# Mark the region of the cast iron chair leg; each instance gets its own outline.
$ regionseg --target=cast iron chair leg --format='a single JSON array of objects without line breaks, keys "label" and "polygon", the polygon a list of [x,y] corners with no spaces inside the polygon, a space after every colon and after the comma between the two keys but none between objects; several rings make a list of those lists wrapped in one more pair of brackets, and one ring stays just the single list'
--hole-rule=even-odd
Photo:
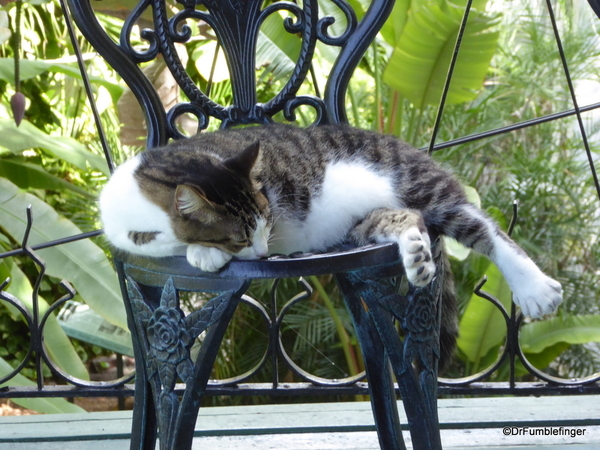
[{"label": "cast iron chair leg", "polygon": [[236,293],[231,298],[226,309],[219,320],[211,326],[195,361],[194,372],[191,383],[187,385],[181,402],[180,411],[175,426],[176,432],[173,449],[186,449],[191,448],[194,434],[194,425],[197,419],[198,413],[215,360],[226,330],[240,301],[241,297],[249,285],[248,282]]},{"label": "cast iron chair leg", "polygon": [[[433,357],[436,348],[429,345],[420,345],[417,351],[409,349],[412,337],[410,331],[405,330],[404,342],[401,341],[391,319],[391,315],[378,305],[368,302],[370,314],[375,322],[380,335],[389,356],[399,387],[408,421],[414,450],[442,450],[437,411],[437,362]],[[433,367],[423,367],[423,361],[419,360],[420,369],[415,368],[412,363],[416,352],[420,358],[434,360]]]},{"label": "cast iron chair leg", "polygon": [[372,408],[381,450],[406,450],[402,435],[393,380],[389,362],[383,344],[375,326],[358,293],[359,289],[346,274],[337,274],[336,278],[344,297],[348,309],[351,313],[365,363]]},{"label": "cast iron chair leg", "polygon": [[[157,436],[157,424],[155,408],[151,388],[145,369],[145,358],[144,351],[141,345],[129,296],[122,264],[119,260],[115,260],[116,269],[120,274],[119,278],[127,316],[128,320],[128,327],[131,333],[136,366],[135,391],[132,424],[132,429],[130,445],[130,450],[152,450],[155,448]],[[158,303],[160,299],[161,289],[145,288],[145,295],[150,301]]]},{"label": "cast iron chair leg", "polygon": [[[228,282],[228,289],[211,299],[200,309],[192,312],[186,316],[179,307],[179,297],[173,281],[170,277],[162,289],[140,285],[128,277],[128,304],[137,338],[136,366],[140,378],[136,383],[141,389],[136,401],[131,446],[131,450],[153,450],[156,444],[157,428],[161,450],[182,450],[191,448],[198,411],[221,342],[242,295],[249,285],[249,281],[239,280],[234,289]],[[196,338],[206,330],[208,330],[195,363],[190,360],[190,350]],[[178,378],[186,384],[181,400],[174,390]]]},{"label": "cast iron chair leg", "polygon": [[[436,278],[429,287],[413,289],[405,296],[399,296],[391,286],[385,284],[384,275],[375,269],[358,271],[337,276],[338,282],[353,316],[368,370],[370,363],[369,382],[370,389],[389,385],[390,381],[385,380],[389,370],[373,354],[389,360],[397,379],[411,434],[413,449],[418,450],[442,450],[437,411],[437,360],[439,356],[439,328],[440,324],[439,291],[442,281],[441,276]],[[377,416],[382,411],[373,402],[373,409],[382,449],[395,448],[402,449],[404,445],[398,422],[396,435],[388,429],[391,425],[384,420],[379,422]],[[380,402],[389,403],[395,397],[393,389],[377,394]],[[394,317],[399,321],[405,334],[402,342],[394,324]],[[376,375],[373,368],[379,370]]]},{"label": "cast iron chair leg", "polygon": [[131,439],[130,446],[130,450],[154,450],[157,437],[157,423],[154,403],[150,386],[145,375],[138,375],[143,372],[143,368],[137,366],[138,372],[136,377]]}]

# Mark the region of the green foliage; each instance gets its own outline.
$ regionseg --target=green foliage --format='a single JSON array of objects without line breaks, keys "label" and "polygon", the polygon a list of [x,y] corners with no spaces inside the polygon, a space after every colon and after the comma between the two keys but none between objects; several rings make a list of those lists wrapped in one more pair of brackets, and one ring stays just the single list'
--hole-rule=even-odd
[{"label": "green foliage", "polygon": [[[93,309],[111,323],[126,328],[126,319],[119,287],[114,271],[103,251],[91,241],[83,240],[38,251],[39,256],[46,261],[46,270],[48,275],[68,280],[75,286],[79,293]],[[17,242],[24,234],[27,223],[23,213],[23,205],[31,205],[34,217],[33,226],[30,233],[30,245],[47,242],[67,236],[74,236],[82,232],[68,220],[58,215],[55,210],[33,195],[20,192],[18,188],[6,180],[0,178],[0,226]]]},{"label": "green foliage", "polygon": [[[581,142],[573,118],[539,125],[480,143],[469,144],[439,152],[436,157],[454,167],[468,184],[477,188],[484,206],[492,205],[504,215],[508,215],[512,202],[517,199],[519,214],[513,237],[532,257],[545,272],[563,283],[565,299],[557,317],[525,324],[521,330],[535,329],[538,342],[543,346],[532,350],[525,345],[523,349],[527,358],[539,368],[560,376],[580,376],[598,371],[600,363],[596,350],[597,336],[584,332],[585,316],[590,313],[597,314],[599,297],[597,229],[598,196],[590,179],[588,163],[581,156]],[[517,9],[505,10],[505,25],[501,26],[500,49],[494,58],[485,89],[476,100],[467,105],[450,107],[444,117],[441,133],[447,139],[486,130],[570,108],[566,83],[547,16],[543,12],[544,4],[528,3]],[[498,315],[498,328],[475,330],[469,318],[474,306],[484,300],[472,298],[463,305],[465,312],[461,321],[460,354],[467,366],[456,372],[464,375],[484,368],[492,362],[503,348],[506,328]],[[559,2],[560,27],[573,79],[599,80],[589,65],[598,53],[598,38],[589,26],[581,23],[582,19]],[[472,265],[467,262],[453,265],[462,299],[469,299],[467,287],[474,285]],[[581,331],[587,339],[585,346],[571,337],[558,342],[552,339],[554,331],[562,333],[560,324],[565,322],[582,327]],[[502,300],[504,290],[495,290],[487,284],[482,288]],[[466,354],[463,347],[472,341],[485,342],[475,351],[469,346]]]},{"label": "green foliage", "polygon": [[[473,294],[462,316],[460,323],[460,333],[457,343],[458,348],[473,366],[475,371],[481,370],[480,363],[492,349],[497,350],[500,345],[504,343],[506,335],[506,323],[504,317],[495,305],[485,299]],[[482,289],[493,292],[505,309],[509,311],[511,302],[510,289],[495,265],[490,264],[486,271],[487,282]]]},{"label": "green foliage", "polygon": [[85,171],[90,167],[98,170],[107,175],[108,171],[107,163],[102,156],[92,153],[84,146],[80,144],[74,139],[69,137],[55,136],[51,136],[43,132],[25,120],[17,127],[12,119],[0,119],[0,132],[7,137],[2,142],[2,146],[13,153],[18,154],[33,148],[39,148],[47,151],[57,158],[69,163],[79,169]]},{"label": "green foliage", "polygon": [[541,322],[528,323],[523,326],[520,333],[520,341],[522,350],[525,354],[530,353],[538,354],[546,349],[551,348],[558,344],[584,344],[590,342],[600,342],[600,316],[596,315],[578,315],[576,316],[554,317]]},{"label": "green foliage", "polygon": [[[94,125],[88,113],[83,89],[79,84],[81,76],[69,49],[68,36],[57,1],[41,5],[24,2],[21,26],[20,75],[20,90],[27,98],[25,118],[18,127],[5,106],[0,106],[0,133],[3,137],[0,148],[0,250],[9,250],[20,244],[24,236],[27,206],[32,205],[34,224],[29,241],[30,245],[77,234],[98,228],[95,201],[99,187],[108,173],[107,165],[99,149]],[[110,321],[125,328],[126,321],[116,276],[104,251],[89,240],[38,252],[46,262],[47,274],[42,281],[39,299],[42,315],[54,300],[65,294],[58,285],[59,278],[67,280],[76,288],[82,300],[87,301]],[[27,334],[11,332],[24,328],[24,320],[16,309],[3,302],[0,312],[0,333],[5,336],[7,344],[2,354],[0,377],[7,375],[25,357],[29,340]],[[50,356],[57,366],[71,375],[85,380],[89,379],[88,371],[77,352],[52,314],[45,327],[44,342]],[[5,258],[0,261],[1,282],[10,276],[11,281],[5,291],[22,301],[31,312],[32,284],[38,274],[38,269],[27,257]],[[0,48],[0,105],[8,105],[16,87],[14,61],[15,52],[14,39],[8,39]],[[100,60],[87,62],[95,84],[100,105],[106,100],[110,103],[116,102],[123,90],[114,77],[97,71],[106,68]],[[81,411],[64,401],[35,400],[22,405],[46,412]],[[17,27],[14,3],[0,9],[0,18],[7,17],[12,32]],[[103,109],[103,120],[114,123],[116,115],[113,109]],[[20,375],[10,381],[8,385],[28,385]],[[34,372],[29,364],[21,374],[32,376]],[[45,376],[51,376],[45,368]]]},{"label": "green foliage", "polygon": [[[89,378],[87,371],[79,359],[71,344],[56,320],[55,316],[51,315],[44,329],[44,342],[49,354],[54,362],[63,370],[81,379],[88,380]],[[31,314],[33,310],[33,303],[32,299],[33,289],[30,283],[25,275],[16,264],[13,264],[10,273],[11,282],[6,291],[13,295],[22,302]],[[38,296],[40,312],[40,317],[44,315],[48,309],[49,305],[42,297]],[[18,318],[18,315],[14,309],[12,315],[14,320]]]},{"label": "green foliage", "polygon": [[[426,105],[437,105],[440,100],[457,37],[464,13],[464,7],[460,7],[448,1],[412,3],[408,15],[401,32],[393,43],[394,49],[383,74],[383,81],[410,101],[416,109],[421,109]],[[499,33],[489,30],[498,23],[499,15],[487,16],[474,9],[470,14],[447,98],[447,104],[460,103],[472,100],[476,97],[487,73],[490,61],[495,52]]]},{"label": "green foliage", "polygon": [[[32,60],[25,59],[20,61],[20,78],[22,81],[51,73],[67,75],[67,76],[76,80],[81,80],[82,78],[79,68],[75,65],[73,60],[71,64],[61,63],[54,61]],[[90,76],[90,81],[99,86],[102,86],[109,91],[114,101],[118,100],[124,89],[116,83],[99,76]],[[4,80],[10,84],[15,80],[14,61],[12,58],[0,58],[0,79]]]},{"label": "green foliage", "polygon": [[[275,291],[275,306],[279,315],[285,307],[286,313],[281,317],[281,341],[284,349],[293,362],[302,369],[322,378],[337,379],[355,375],[364,369],[349,315],[346,310],[339,292],[330,277],[310,277],[309,284],[314,293],[306,295],[304,284],[294,279],[280,280]],[[238,309],[222,343],[220,354],[213,370],[213,377],[222,379],[241,375],[252,368],[260,361],[268,346],[268,329],[263,314],[272,315],[270,298],[272,285],[270,280],[257,280],[252,285],[248,294],[258,300],[265,309],[262,314],[255,308],[242,304]],[[252,381],[270,382],[273,378],[270,369],[271,360],[267,360],[266,368],[253,377]],[[304,381],[281,363],[279,377],[283,381]],[[299,294],[304,298],[291,306],[285,304]],[[241,401],[257,401],[250,398]],[[201,303],[195,302],[196,307]]]}]

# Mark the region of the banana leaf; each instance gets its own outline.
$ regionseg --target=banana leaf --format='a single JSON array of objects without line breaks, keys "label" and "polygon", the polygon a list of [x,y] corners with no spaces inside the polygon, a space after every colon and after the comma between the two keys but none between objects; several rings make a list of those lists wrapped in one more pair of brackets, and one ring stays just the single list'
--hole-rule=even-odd
[{"label": "banana leaf", "polygon": [[[387,66],[384,71],[383,81],[408,99],[416,108],[421,109],[425,106],[438,104],[446,78],[449,65],[464,12],[464,7],[457,6],[447,1],[413,3]],[[447,98],[448,105],[469,101],[476,97],[481,87],[496,49],[499,33],[490,29],[499,22],[499,15],[489,16],[477,10],[471,10]],[[404,10],[398,7],[398,14],[404,14]],[[391,33],[388,29],[386,35],[390,38]],[[402,26],[397,24],[395,28]]]},{"label": "banana leaf", "polygon": [[107,163],[103,157],[93,153],[74,139],[69,137],[52,136],[45,133],[26,120],[23,120],[18,128],[13,119],[4,119],[0,118],[0,133],[3,137],[0,146],[8,149],[12,152],[18,154],[24,150],[35,148],[41,148],[81,169],[85,170],[89,167],[99,170],[107,176],[109,173]]},{"label": "banana leaf", "polygon": [[543,321],[524,324],[520,331],[520,341],[521,347],[524,353],[539,353],[559,343],[576,344],[582,344],[590,342],[600,342],[600,316],[596,315],[573,315],[575,316],[554,317]]},{"label": "banana leaf", "polygon": [[[459,328],[459,336],[457,340],[457,346],[470,362],[475,363],[477,369],[480,369],[479,364],[489,352],[501,345],[504,341],[507,333],[506,323],[502,314],[495,305],[485,299],[473,294],[460,321]],[[511,291],[499,270],[494,264],[490,264],[486,272],[487,280],[482,290],[496,297],[509,311],[511,303]]]},{"label": "banana leaf", "polygon": [[[37,252],[46,263],[48,275],[69,281],[89,306],[111,323],[126,329],[126,318],[116,274],[103,251],[90,240],[83,240],[46,249]],[[81,230],[68,220],[59,216],[53,208],[35,196],[21,192],[19,188],[5,178],[0,178],[0,226],[18,242],[22,240],[26,227],[26,207],[31,204],[34,220],[29,242],[32,245],[79,234]]]}]

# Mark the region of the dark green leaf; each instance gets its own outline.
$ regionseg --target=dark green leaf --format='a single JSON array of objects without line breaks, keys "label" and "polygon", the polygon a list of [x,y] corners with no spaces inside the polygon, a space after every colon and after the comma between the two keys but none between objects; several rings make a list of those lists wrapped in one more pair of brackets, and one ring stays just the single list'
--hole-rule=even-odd
[{"label": "dark green leaf", "polygon": [[41,166],[14,159],[0,160],[0,177],[5,177],[18,186],[23,189],[31,188],[49,190],[70,190],[89,199],[95,199],[95,196],[81,188],[72,184],[45,171]]},{"label": "dark green leaf", "polygon": [[15,153],[34,148],[41,148],[68,162],[81,169],[86,170],[89,166],[99,170],[108,175],[109,172],[107,164],[103,157],[90,152],[87,148],[75,140],[69,137],[53,136],[48,135],[27,121],[25,119],[18,128],[13,121],[9,119],[0,119],[0,133],[3,137],[0,145]]},{"label": "dark green leaf", "polygon": [[521,328],[520,335],[520,341],[522,350],[527,353],[539,353],[546,349],[559,343],[578,344],[582,344],[590,342],[600,342],[600,316],[596,315],[575,315],[577,316],[554,317],[543,321],[526,324]]}]

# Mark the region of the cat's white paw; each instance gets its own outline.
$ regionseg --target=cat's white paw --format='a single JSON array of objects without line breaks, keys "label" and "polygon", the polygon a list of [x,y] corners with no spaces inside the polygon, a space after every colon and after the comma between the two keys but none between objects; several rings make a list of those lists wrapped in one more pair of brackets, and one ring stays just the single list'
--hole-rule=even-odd
[{"label": "cat's white paw", "polygon": [[232,255],[216,248],[210,247],[205,247],[200,245],[192,244],[187,247],[186,257],[188,261],[192,266],[197,267],[206,272],[215,272],[220,269],[232,259]]},{"label": "cat's white paw", "polygon": [[538,272],[527,281],[513,287],[513,300],[521,309],[524,315],[534,318],[539,318],[556,310],[562,299],[562,288],[560,283],[542,273],[539,269]]},{"label": "cat's white paw", "polygon": [[537,267],[535,263],[506,238],[496,234],[494,245],[493,260],[501,271],[513,292],[513,300],[521,309],[524,315],[534,318],[538,318],[555,311],[562,300],[562,288],[560,283],[547,276]]},{"label": "cat's white paw", "polygon": [[401,234],[398,240],[400,251],[408,281],[415,286],[425,286],[431,281],[435,272],[436,268],[431,256],[430,239],[427,233],[422,233],[415,227]]}]

